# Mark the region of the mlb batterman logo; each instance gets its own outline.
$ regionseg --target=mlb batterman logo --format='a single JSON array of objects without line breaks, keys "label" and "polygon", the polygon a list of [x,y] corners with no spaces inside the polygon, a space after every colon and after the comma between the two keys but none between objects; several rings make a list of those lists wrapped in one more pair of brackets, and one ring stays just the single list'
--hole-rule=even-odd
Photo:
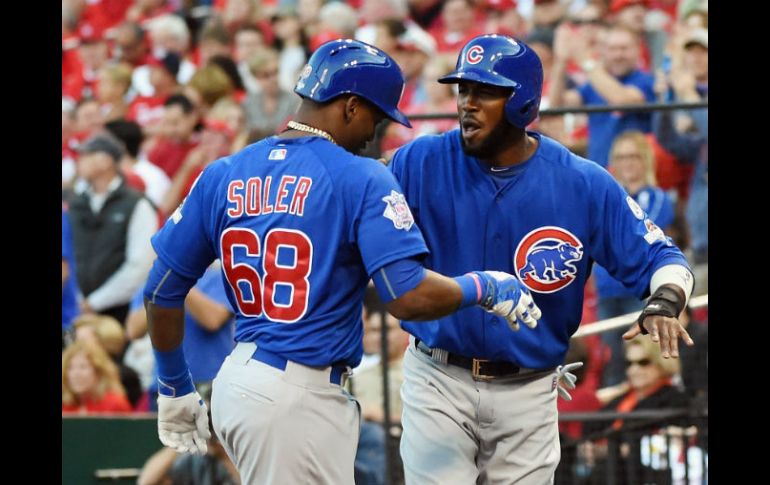
[{"label": "mlb batterman logo", "polygon": [[466,60],[468,64],[474,65],[479,63],[483,58],[484,49],[480,46],[477,45],[472,47],[467,51],[466,56]]},{"label": "mlb batterman logo", "polygon": [[392,190],[389,196],[386,196],[381,199],[386,203],[386,207],[383,216],[393,221],[394,227],[397,229],[402,229],[408,232],[414,223],[414,219],[406,201],[404,195]]},{"label": "mlb batterman logo", "polygon": [[562,289],[570,284],[576,279],[577,271],[576,263],[583,258],[583,245],[577,237],[563,228],[552,226],[545,226],[535,229],[526,235],[519,244],[515,252],[514,259],[515,269],[520,280],[531,290],[540,293],[552,293]]}]

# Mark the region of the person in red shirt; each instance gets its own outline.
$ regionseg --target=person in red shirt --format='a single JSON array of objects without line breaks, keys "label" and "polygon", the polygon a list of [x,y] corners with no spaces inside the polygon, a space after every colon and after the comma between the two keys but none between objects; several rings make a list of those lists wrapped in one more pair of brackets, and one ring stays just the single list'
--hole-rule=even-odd
[{"label": "person in red shirt", "polygon": [[207,118],[205,122],[205,127],[201,135],[200,145],[190,151],[184,162],[175,175],[160,207],[165,214],[171,214],[185,198],[200,174],[207,165],[214,161],[231,153],[230,147],[235,134],[226,121],[217,119]]},{"label": "person in red shirt", "polygon": [[149,62],[148,45],[144,31],[139,24],[132,22],[124,22],[116,28],[113,50],[114,59],[120,62],[129,64],[134,68]]},{"label": "person in red shirt", "polygon": [[159,133],[159,124],[163,118],[164,104],[173,93],[179,90],[179,86],[177,82],[177,75],[179,71],[181,59],[178,55],[172,52],[167,52],[163,58],[151,58],[150,64],[150,82],[155,90],[152,96],[138,96],[132,101],[126,118],[131,121],[135,121],[140,125],[147,136],[152,136]]},{"label": "person in red shirt", "polygon": [[442,25],[432,28],[429,31],[437,41],[437,49],[439,53],[450,53],[455,54],[471,39],[484,33],[475,26],[475,15],[473,2],[469,0],[447,0],[444,4],[442,10],[441,18],[443,22]]},{"label": "person in red shirt", "polygon": [[158,138],[148,152],[147,156],[148,160],[160,168],[172,179],[190,151],[198,144],[195,135],[195,128],[198,122],[198,114],[191,101],[184,95],[179,94],[169,97],[164,106],[162,119]]},{"label": "person in red shirt", "polygon": [[518,38],[523,38],[527,31],[527,26],[526,19],[518,12],[516,0],[483,0],[482,4],[487,12],[487,17],[485,25],[485,32],[503,34]]},{"label": "person in red shirt", "polygon": [[120,381],[118,370],[105,350],[95,344],[76,341],[64,350],[62,357],[62,413],[92,414],[97,413],[122,413],[131,411],[131,406],[125,395],[125,391]]},{"label": "person in red shirt", "polygon": [[71,65],[67,74],[67,78],[62,80],[62,93],[76,101],[93,96],[98,82],[98,71],[105,66],[108,59],[108,48],[104,39],[88,26],[81,28],[79,34],[79,46],[77,50],[76,59],[67,59]]}]

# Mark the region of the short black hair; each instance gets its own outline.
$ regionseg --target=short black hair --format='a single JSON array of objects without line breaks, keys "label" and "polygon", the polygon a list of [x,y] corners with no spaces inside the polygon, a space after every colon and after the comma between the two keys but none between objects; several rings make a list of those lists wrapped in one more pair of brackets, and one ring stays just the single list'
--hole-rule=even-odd
[{"label": "short black hair", "polygon": [[138,156],[140,146],[144,138],[141,128],[136,122],[123,119],[119,119],[105,123],[105,129],[117,138],[122,141],[129,155],[134,159]]},{"label": "short black hair", "polygon": [[173,94],[165,101],[164,106],[168,108],[175,105],[179,105],[185,114],[190,114],[194,111],[194,106],[188,97],[182,94]]}]

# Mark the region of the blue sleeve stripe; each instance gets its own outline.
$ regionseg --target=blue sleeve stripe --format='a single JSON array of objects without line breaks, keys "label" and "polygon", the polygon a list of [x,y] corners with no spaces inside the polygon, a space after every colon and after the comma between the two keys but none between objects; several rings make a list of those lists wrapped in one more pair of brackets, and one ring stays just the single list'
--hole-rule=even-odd
[{"label": "blue sleeve stripe", "polygon": [[188,278],[181,275],[168,265],[160,258],[155,260],[151,269],[143,291],[144,297],[153,304],[163,307],[170,308],[182,308],[187,294],[192,287],[196,284],[197,278]]},{"label": "blue sleeve stripe", "polygon": [[172,270],[168,269],[158,284],[153,291],[151,300],[154,305],[155,305],[158,292],[161,288],[164,283],[168,278],[171,274]]},{"label": "blue sleeve stripe", "polygon": [[378,269],[372,276],[378,295],[383,302],[387,303],[398,298],[417,287],[425,277],[425,270],[421,264],[415,258],[406,258],[391,263]]},{"label": "blue sleeve stripe", "polygon": [[384,268],[381,268],[380,271],[381,276],[392,299],[396,299],[397,297],[388,278]]}]

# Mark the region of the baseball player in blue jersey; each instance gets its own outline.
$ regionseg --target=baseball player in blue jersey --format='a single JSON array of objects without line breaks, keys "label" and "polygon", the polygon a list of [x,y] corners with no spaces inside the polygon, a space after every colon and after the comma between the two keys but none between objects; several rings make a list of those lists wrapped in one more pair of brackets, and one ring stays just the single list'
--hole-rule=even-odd
[{"label": "baseball player in blue jersey", "polygon": [[508,273],[478,271],[451,278],[424,269],[419,260],[428,250],[394,176],[379,162],[351,154],[373,138],[376,125],[386,117],[409,127],[407,119],[397,108],[405,80],[395,61],[378,49],[354,40],[336,40],[319,47],[303,69],[294,91],[304,100],[286,132],[265,139],[206,167],[186,199],[152,241],[158,256],[145,289],[149,328],[159,370],[158,426],[161,442],[181,452],[205,452],[208,433],[205,405],[194,390],[182,347],[184,296],[213,259],[220,258],[227,296],[236,312],[235,346],[213,381],[212,416],[214,430],[239,471],[244,484],[286,483],[351,484],[360,420],[358,403],[341,388],[346,374],[362,359],[362,302],[368,280],[372,278],[389,311],[399,318],[413,320],[435,319],[476,304],[506,320],[509,333],[523,323],[534,329],[540,315],[527,289]]},{"label": "baseball player in blue jersey", "polygon": [[458,84],[459,129],[441,135],[421,137],[397,151],[390,166],[401,185],[430,251],[424,266],[445,274],[462,274],[475,267],[512,273],[531,291],[542,315],[536,330],[514,333],[497,317],[470,307],[434,321],[417,323],[406,318],[401,325],[414,336],[404,360],[403,408],[401,450],[407,484],[550,484],[560,456],[556,401],[558,384],[565,374],[559,367],[581,318],[584,286],[594,260],[639,297],[651,296],[636,325],[623,336],[629,339],[648,331],[666,358],[678,356],[678,338],[693,343],[676,319],[692,291],[692,277],[684,256],[602,167],[575,155],[547,136],[524,130],[538,115],[543,75],[540,59],[527,45],[502,35],[482,35],[467,42],[460,54],[454,71],[438,81]]}]

